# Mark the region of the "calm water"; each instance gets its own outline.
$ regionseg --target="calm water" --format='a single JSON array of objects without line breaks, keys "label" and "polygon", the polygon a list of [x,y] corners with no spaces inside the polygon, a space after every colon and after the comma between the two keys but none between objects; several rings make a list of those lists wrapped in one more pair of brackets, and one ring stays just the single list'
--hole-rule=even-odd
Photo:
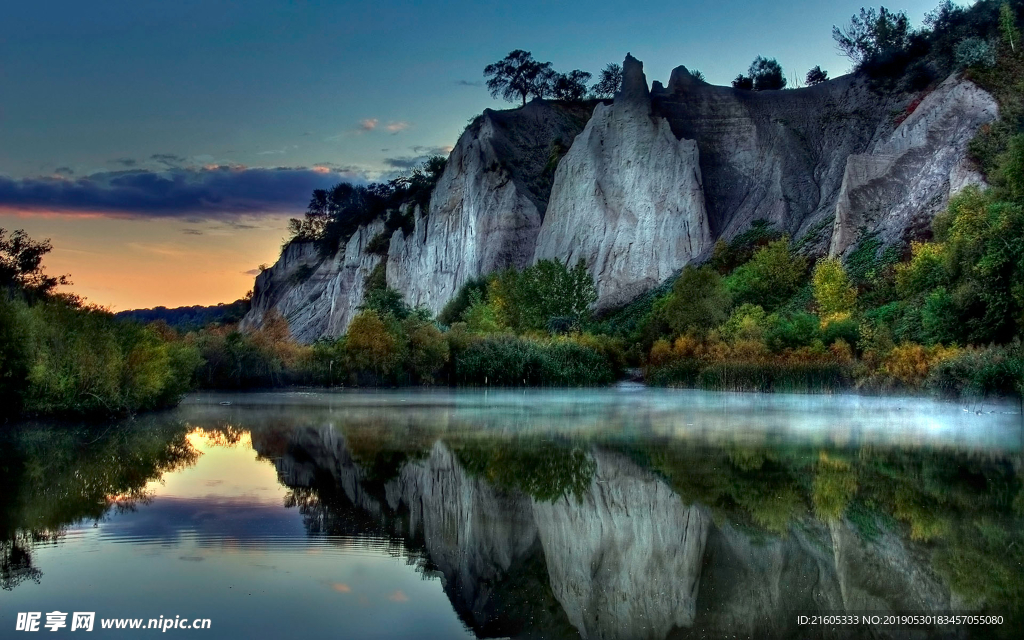
[{"label": "calm water", "polygon": [[[175,411],[97,427],[23,425],[0,434],[0,637],[16,637],[17,612],[96,612],[93,637],[147,637],[159,631],[102,630],[102,618],[209,618],[210,631],[167,630],[167,634],[233,638],[407,638],[990,637],[1019,637],[1024,611],[1024,499],[1021,416],[1017,404],[958,405],[911,399],[726,394],[621,387],[595,391],[473,391],[290,393],[194,396]],[[1001,626],[800,626],[799,615],[958,612],[1003,616]]]}]

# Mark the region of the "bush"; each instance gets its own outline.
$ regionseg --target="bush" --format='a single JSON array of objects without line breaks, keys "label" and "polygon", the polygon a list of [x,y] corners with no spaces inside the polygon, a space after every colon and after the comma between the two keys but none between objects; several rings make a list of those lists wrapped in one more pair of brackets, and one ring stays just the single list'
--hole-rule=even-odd
[{"label": "bush", "polygon": [[1002,396],[1019,395],[1022,390],[1021,385],[1024,378],[1024,355],[1018,342],[1008,348],[1004,347],[974,348],[965,350],[950,358],[940,361],[929,372],[926,382],[926,387],[946,397],[976,399],[991,396]]},{"label": "bush", "polygon": [[597,294],[593,279],[582,259],[572,268],[556,260],[541,260],[536,264],[520,271],[510,268],[501,272],[491,281],[488,291],[488,299],[501,326],[518,332],[545,330],[551,317],[575,318],[578,324],[589,318],[591,305],[597,300]]},{"label": "bush", "polygon": [[705,332],[728,320],[731,303],[730,295],[723,285],[722,278],[711,268],[706,266],[698,268],[686,266],[673,285],[672,292],[660,307],[661,316],[674,333],[681,334],[693,331],[700,333]]},{"label": "bush", "polygon": [[993,67],[996,62],[996,48],[991,41],[976,37],[971,37],[963,40],[956,45],[954,52],[956,66],[963,68],[972,67]]},{"label": "bush", "polygon": [[497,336],[475,341],[456,357],[456,379],[459,384],[501,386],[582,386],[606,384],[614,381],[614,373],[610,364],[597,350],[568,341],[542,342],[511,336]]},{"label": "bush", "polygon": [[772,311],[784,303],[797,291],[804,280],[807,267],[807,258],[791,253],[787,237],[769,243],[755,252],[751,260],[736,269],[725,281],[726,288],[732,295],[735,302],[761,305],[766,311]]}]

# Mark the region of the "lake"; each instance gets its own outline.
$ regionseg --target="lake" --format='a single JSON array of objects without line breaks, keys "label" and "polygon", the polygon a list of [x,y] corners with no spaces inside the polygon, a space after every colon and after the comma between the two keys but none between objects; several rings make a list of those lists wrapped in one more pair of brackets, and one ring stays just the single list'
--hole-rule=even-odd
[{"label": "lake", "polygon": [[[169,633],[222,638],[514,638],[1017,637],[1024,618],[1024,435],[1017,403],[946,403],[925,399],[711,393],[626,386],[594,390],[428,390],[196,394],[171,411],[103,425],[22,424],[0,431],[0,637],[21,637],[18,614],[40,612],[39,629],[48,636],[71,635],[72,612],[95,612],[93,637],[147,637],[159,631],[101,628],[104,620],[154,620]],[[52,611],[67,613],[67,626],[53,634],[43,626]],[[210,629],[174,628],[204,620]],[[957,614],[962,619],[899,618]]]}]

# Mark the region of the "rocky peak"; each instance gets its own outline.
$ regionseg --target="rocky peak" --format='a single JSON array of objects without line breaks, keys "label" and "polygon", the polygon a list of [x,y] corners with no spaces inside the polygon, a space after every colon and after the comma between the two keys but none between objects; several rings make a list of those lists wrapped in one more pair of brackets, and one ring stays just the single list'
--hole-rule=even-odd
[{"label": "rocky peak", "polygon": [[621,88],[615,97],[615,104],[640,104],[650,106],[650,93],[646,77],[643,70],[643,63],[627,53],[623,65],[623,76]]}]

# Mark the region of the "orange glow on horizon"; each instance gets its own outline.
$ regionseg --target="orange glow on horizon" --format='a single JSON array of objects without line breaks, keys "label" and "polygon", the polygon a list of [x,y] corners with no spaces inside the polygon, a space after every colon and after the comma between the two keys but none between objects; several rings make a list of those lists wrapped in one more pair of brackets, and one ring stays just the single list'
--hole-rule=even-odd
[{"label": "orange glow on horizon", "polygon": [[267,215],[230,221],[185,220],[178,218],[140,218],[99,212],[37,211],[13,211],[0,208],[0,227],[10,230],[23,229],[35,240],[50,239],[54,250],[44,258],[44,269],[51,275],[70,274],[73,285],[65,290],[84,297],[87,301],[118,311],[139,308],[209,305],[232,302],[253,288],[257,264],[276,262],[286,231],[288,215]]}]

